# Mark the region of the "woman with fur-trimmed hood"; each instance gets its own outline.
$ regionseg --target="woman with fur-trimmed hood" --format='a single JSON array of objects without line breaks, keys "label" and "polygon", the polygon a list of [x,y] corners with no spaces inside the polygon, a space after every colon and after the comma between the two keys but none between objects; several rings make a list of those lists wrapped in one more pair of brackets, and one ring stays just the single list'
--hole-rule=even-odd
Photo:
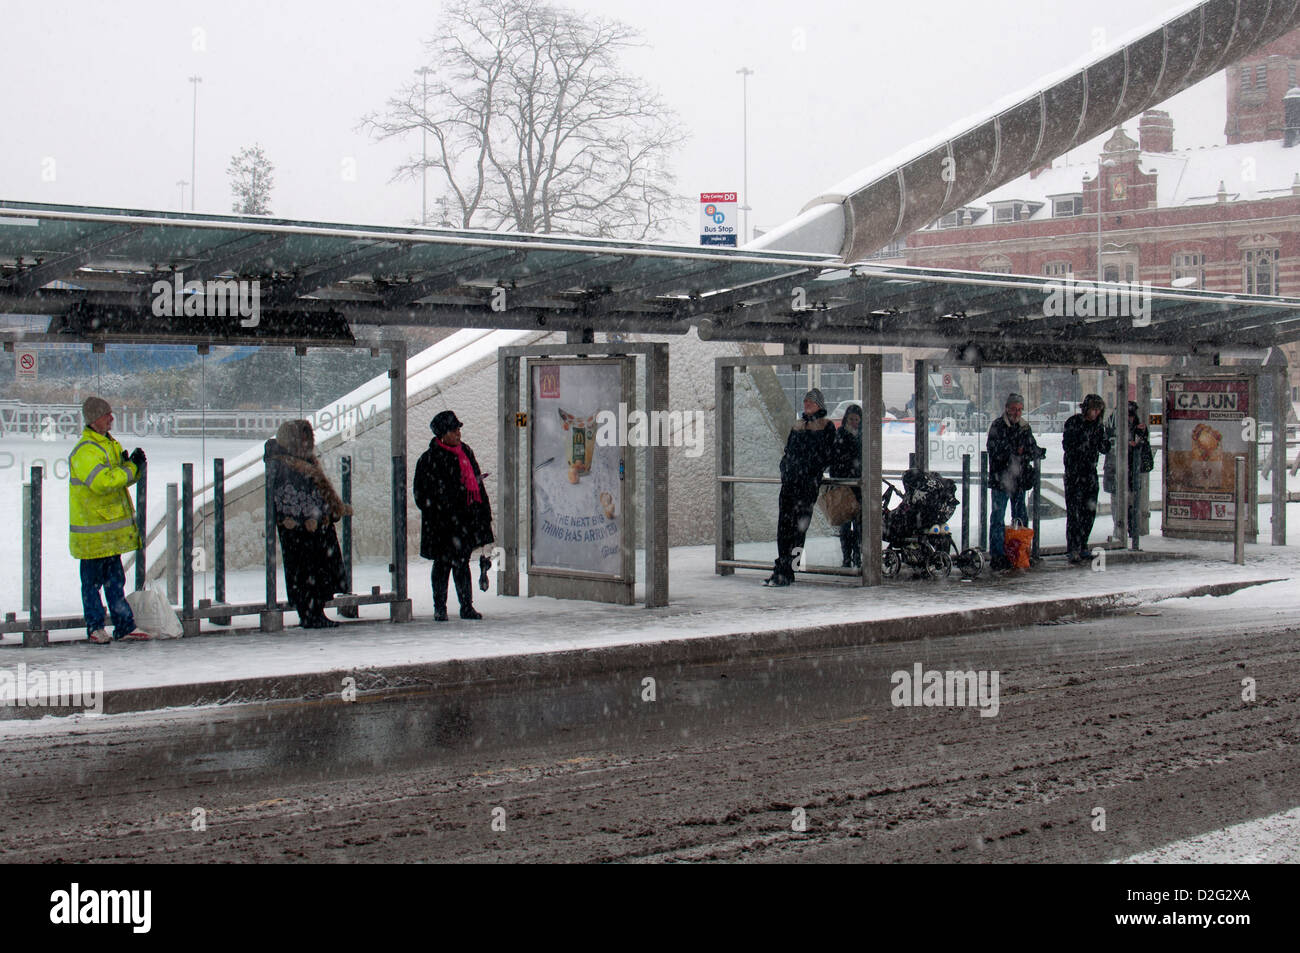
[{"label": "woman with fur-trimmed hood", "polygon": [[336,593],[344,591],[344,571],[341,552],[334,524],[353,511],[340,498],[325,474],[315,453],[313,430],[309,421],[299,419],[283,422],[274,438],[266,443],[267,476],[271,481],[278,535],[281,547],[288,600],[297,610],[302,628],[332,628],[340,624],[324,615],[324,606]]}]

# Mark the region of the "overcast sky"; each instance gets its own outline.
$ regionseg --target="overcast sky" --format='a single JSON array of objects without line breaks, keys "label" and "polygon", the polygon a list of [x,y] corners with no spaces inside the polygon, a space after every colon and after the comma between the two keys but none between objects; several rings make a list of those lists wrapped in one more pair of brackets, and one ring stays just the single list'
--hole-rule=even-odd
[{"label": "overcast sky", "polygon": [[[402,155],[419,152],[420,141],[376,143],[357,127],[361,117],[383,103],[422,63],[422,40],[434,35],[441,5],[433,0],[234,2],[95,2],[88,0],[6,1],[0,43],[0,198],[150,209],[180,208],[179,180],[191,178],[192,74],[203,77],[198,89],[197,209],[223,213],[232,207],[226,167],[239,147],[258,142],[276,165],[275,215],[325,221],[403,224],[419,221],[419,181],[389,181]],[[572,0],[567,6],[618,18],[642,31],[646,45],[625,57],[626,67],[660,90],[691,137],[675,162],[681,194],[742,189],[742,66],[749,66],[749,183],[754,225],[772,227],[796,214],[806,201],[862,167],[1020,89],[1135,28],[1156,24],[1174,5],[1168,0],[1096,0],[1087,6],[1050,0],[978,0],[883,3],[873,0]],[[1221,74],[1167,103],[1175,118],[1175,146],[1222,144],[1225,88]],[[685,216],[675,240],[697,242],[696,217]],[[1072,161],[1095,160],[1096,147],[1073,152]]]}]

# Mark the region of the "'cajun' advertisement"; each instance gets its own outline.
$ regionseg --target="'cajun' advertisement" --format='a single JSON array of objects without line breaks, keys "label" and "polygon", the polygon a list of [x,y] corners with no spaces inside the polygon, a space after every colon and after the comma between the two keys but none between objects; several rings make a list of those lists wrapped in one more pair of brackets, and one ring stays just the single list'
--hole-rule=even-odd
[{"label": "'cajun' advertisement", "polygon": [[621,446],[597,446],[597,415],[602,411],[617,411],[622,397],[622,366],[618,361],[575,364],[535,364],[530,366],[532,398],[531,457],[532,473],[531,568],[599,573],[615,578],[622,574],[620,470]]},{"label": "'cajun' advertisement", "polygon": [[[1232,535],[1235,515],[1235,458],[1245,455],[1248,474],[1253,472],[1254,420],[1255,410],[1251,379],[1212,378],[1204,379],[1171,379],[1166,382],[1165,423],[1166,462],[1164,500],[1164,529],[1212,535]],[[1247,506],[1248,532],[1253,532],[1253,507]]]}]

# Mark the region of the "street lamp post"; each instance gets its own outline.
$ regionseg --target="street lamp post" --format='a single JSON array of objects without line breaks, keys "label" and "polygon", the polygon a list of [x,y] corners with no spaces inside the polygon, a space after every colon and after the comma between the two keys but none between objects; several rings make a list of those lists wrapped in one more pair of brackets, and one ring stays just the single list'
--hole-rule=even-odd
[{"label": "street lamp post", "polygon": [[742,245],[749,241],[748,213],[751,209],[748,200],[747,167],[747,85],[748,77],[755,73],[746,66],[736,71],[742,78],[742,162],[743,166],[742,203],[740,207],[742,214]]},{"label": "street lamp post", "polygon": [[192,168],[190,184],[191,190],[191,210],[195,210],[196,182],[196,153],[197,131],[197,93],[198,85],[202,80],[200,76],[195,75],[188,78],[193,87],[192,137]]},{"label": "street lamp post", "polygon": [[422,207],[421,226],[427,226],[427,79],[428,74],[434,70],[426,66],[415,70],[422,77],[422,90],[423,94],[421,119],[422,135],[422,164],[421,168],[422,180]]}]

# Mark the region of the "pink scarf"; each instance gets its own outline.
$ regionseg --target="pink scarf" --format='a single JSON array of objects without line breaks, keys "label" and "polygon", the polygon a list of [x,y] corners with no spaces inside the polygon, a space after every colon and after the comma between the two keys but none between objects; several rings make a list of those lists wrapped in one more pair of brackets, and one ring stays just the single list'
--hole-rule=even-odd
[{"label": "pink scarf", "polygon": [[439,447],[458,456],[462,482],[467,492],[469,503],[481,503],[482,495],[478,479],[474,471],[473,466],[464,450],[463,445],[452,447],[446,445],[440,439],[435,441]]}]

